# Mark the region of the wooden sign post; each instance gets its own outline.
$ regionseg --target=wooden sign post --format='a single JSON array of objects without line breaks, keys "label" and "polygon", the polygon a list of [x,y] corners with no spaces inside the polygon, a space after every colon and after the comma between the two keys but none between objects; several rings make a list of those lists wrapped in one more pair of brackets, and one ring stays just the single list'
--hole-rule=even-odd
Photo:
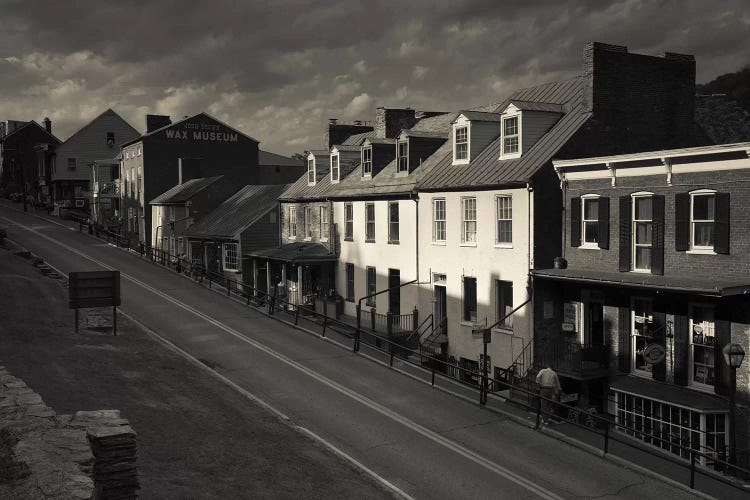
[{"label": "wooden sign post", "polygon": [[113,307],[113,334],[117,335],[116,308],[121,304],[120,293],[120,271],[94,271],[90,272],[69,272],[69,308],[75,309],[75,328],[77,333],[79,324],[78,312],[79,308]]}]

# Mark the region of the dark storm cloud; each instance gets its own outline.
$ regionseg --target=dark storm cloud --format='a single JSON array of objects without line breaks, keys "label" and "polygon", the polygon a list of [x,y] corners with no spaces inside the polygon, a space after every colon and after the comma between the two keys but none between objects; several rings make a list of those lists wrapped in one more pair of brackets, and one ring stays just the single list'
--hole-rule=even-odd
[{"label": "dark storm cloud", "polygon": [[181,116],[205,110],[261,139],[264,147],[286,153],[320,145],[325,118],[336,116],[370,118],[375,105],[405,105],[426,109],[455,109],[500,100],[515,88],[572,76],[580,72],[582,46],[587,39],[627,45],[630,50],[653,54],[669,51],[696,54],[699,82],[750,63],[750,48],[746,40],[750,19],[745,2],[663,1],[506,1],[488,0],[436,2],[426,0],[396,1],[328,1],[300,0],[243,2],[215,0],[205,2],[116,0],[61,2],[0,1],[0,118],[53,118],[57,132],[64,137],[111,105],[137,127],[142,127],[143,113],[156,112]]}]

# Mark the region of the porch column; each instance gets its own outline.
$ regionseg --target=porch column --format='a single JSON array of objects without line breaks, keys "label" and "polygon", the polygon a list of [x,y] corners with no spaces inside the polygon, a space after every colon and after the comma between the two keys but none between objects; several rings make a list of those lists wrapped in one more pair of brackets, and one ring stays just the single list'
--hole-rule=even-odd
[{"label": "porch column", "polygon": [[267,259],[266,266],[266,272],[267,290],[267,294],[272,295],[272,290],[271,267],[271,261]]},{"label": "porch column", "polygon": [[252,263],[252,274],[253,280],[252,284],[253,288],[253,293],[256,297],[257,295],[258,279],[258,266],[257,259],[253,256]]},{"label": "porch column", "polygon": [[298,264],[297,269],[297,274],[298,282],[297,287],[298,303],[303,305],[303,292],[302,294],[303,288],[303,266],[300,264]]}]

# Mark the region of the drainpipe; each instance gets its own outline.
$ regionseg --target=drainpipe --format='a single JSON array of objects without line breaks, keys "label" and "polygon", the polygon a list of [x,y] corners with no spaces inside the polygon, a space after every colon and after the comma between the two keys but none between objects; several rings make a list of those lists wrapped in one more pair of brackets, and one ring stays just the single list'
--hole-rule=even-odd
[{"label": "drainpipe", "polygon": [[416,300],[417,304],[416,304],[415,308],[418,308],[420,301],[420,290],[421,288],[419,282],[419,237],[419,203],[418,194],[412,190],[411,197],[415,204],[415,228],[416,248],[415,255],[416,271],[417,293]]}]

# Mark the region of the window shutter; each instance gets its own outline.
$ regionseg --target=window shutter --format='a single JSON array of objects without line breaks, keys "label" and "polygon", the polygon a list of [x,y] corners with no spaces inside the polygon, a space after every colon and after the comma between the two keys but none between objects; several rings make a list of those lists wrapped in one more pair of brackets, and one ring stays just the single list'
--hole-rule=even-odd
[{"label": "window shutter", "polygon": [[581,246],[581,201],[580,197],[571,198],[570,209],[570,239],[572,248]]},{"label": "window shutter", "polygon": [[610,201],[608,197],[600,197],[598,200],[598,232],[599,240],[598,244],[599,248],[607,250],[609,247],[609,233]]},{"label": "window shutter", "polygon": [[620,199],[619,215],[620,219],[619,242],[619,271],[626,272],[631,270],[631,235],[632,199],[630,196],[622,196]]},{"label": "window shutter", "polygon": [[[666,321],[666,314],[662,312],[655,312],[653,314],[653,329],[656,333],[657,338],[656,342],[665,346],[666,349],[666,333],[665,329]],[[659,363],[652,366],[652,376],[655,381],[666,382],[666,358]],[[661,304],[655,304],[655,308],[663,305]]]},{"label": "window shutter", "polygon": [[679,193],[675,195],[675,247],[676,251],[687,251],[689,248],[690,222],[690,197],[689,193]]},{"label": "window shutter", "polygon": [[716,193],[715,198],[715,205],[716,209],[714,227],[714,251],[719,254],[730,254],[729,240],[730,236],[730,228],[729,223],[730,216],[729,193]]},{"label": "window shutter", "polygon": [[[714,344],[714,359],[715,375],[714,388],[716,393],[722,395],[729,395],[731,368],[725,362],[722,350],[724,346],[731,342],[731,327],[729,321],[721,319],[715,319]],[[720,309],[717,307],[717,313],[720,313]]]},{"label": "window shutter", "polygon": [[630,373],[631,369],[631,358],[632,354],[630,326],[630,309],[625,307],[620,307],[618,317],[618,343],[617,358],[619,371],[623,373]]},{"label": "window shutter", "polygon": [[653,239],[651,257],[651,274],[664,275],[664,231],[665,227],[664,220],[665,196],[661,195],[653,195],[652,199],[653,215]]},{"label": "window shutter", "polygon": [[688,330],[689,324],[687,317],[684,312],[674,316],[674,355],[674,379],[676,385],[687,386],[689,377],[689,341],[687,336],[691,334]]}]

